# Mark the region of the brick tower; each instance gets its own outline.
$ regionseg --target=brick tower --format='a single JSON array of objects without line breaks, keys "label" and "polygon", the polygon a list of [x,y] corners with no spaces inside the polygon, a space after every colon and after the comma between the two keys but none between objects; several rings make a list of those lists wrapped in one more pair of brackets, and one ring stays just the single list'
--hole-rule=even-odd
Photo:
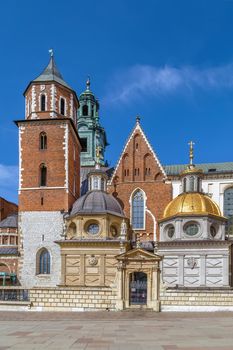
[{"label": "brick tower", "polygon": [[59,248],[54,241],[59,240],[63,232],[63,216],[71,207],[74,201],[79,197],[80,181],[80,143],[76,127],[77,123],[77,111],[79,104],[76,94],[63,79],[55,64],[53,53],[48,65],[39,77],[30,82],[24,93],[25,99],[25,120],[16,121],[19,131],[19,218],[21,262],[20,267],[21,284],[27,287],[38,286],[54,286],[59,283],[60,273],[60,255]]}]

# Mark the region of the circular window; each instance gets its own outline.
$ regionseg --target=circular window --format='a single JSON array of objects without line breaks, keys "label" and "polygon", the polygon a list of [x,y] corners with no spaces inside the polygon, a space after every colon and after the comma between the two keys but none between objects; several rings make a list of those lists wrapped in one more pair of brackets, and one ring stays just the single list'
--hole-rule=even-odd
[{"label": "circular window", "polygon": [[216,236],[217,232],[216,227],[212,225],[211,225],[210,229],[210,233],[213,238]]},{"label": "circular window", "polygon": [[99,233],[99,225],[95,223],[90,224],[87,228],[87,232],[90,234],[94,235]]},{"label": "circular window", "polygon": [[167,234],[169,238],[172,238],[174,236],[175,232],[175,227],[173,225],[169,225],[167,228]]},{"label": "circular window", "polygon": [[199,229],[198,225],[195,223],[191,223],[187,224],[184,230],[187,235],[190,236],[194,236],[198,233]]}]

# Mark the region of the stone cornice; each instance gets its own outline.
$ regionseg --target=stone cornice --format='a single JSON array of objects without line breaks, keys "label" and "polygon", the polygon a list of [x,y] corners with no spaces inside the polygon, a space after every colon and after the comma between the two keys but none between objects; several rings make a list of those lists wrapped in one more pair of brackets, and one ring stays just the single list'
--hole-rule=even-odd
[{"label": "stone cornice", "polygon": [[201,247],[199,246],[206,247],[204,246],[213,247],[228,247],[232,245],[233,243],[233,241],[211,240],[202,240],[198,241],[190,240],[191,241],[187,240],[181,241],[182,240],[178,241],[160,242],[158,242],[158,250],[162,248],[171,247],[181,247],[185,246],[189,248],[192,247]]}]

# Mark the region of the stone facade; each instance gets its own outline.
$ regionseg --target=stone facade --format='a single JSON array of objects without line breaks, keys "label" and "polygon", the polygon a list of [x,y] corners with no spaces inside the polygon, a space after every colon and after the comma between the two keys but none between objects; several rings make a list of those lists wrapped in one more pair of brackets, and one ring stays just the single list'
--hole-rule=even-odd
[{"label": "stone facade", "polygon": [[[19,232],[20,238],[19,249],[21,254],[20,259],[20,270],[19,272],[21,285],[27,288],[31,288],[37,286],[49,286],[54,287],[60,283],[61,273],[61,265],[60,248],[54,241],[60,239],[63,232],[63,214],[59,212],[45,212],[42,211],[38,212],[21,212],[19,218]],[[51,273],[44,275],[38,273],[38,254],[42,248],[45,248],[49,251],[51,259]]]},{"label": "stone facade", "polygon": [[219,287],[229,287],[232,283],[230,270],[231,271],[232,262],[231,247],[232,243],[228,241],[204,241],[200,242],[196,241],[189,242],[163,242],[159,243],[159,248],[158,253],[164,256],[162,264],[162,280],[165,285],[170,286],[179,286],[192,287],[196,286]]}]

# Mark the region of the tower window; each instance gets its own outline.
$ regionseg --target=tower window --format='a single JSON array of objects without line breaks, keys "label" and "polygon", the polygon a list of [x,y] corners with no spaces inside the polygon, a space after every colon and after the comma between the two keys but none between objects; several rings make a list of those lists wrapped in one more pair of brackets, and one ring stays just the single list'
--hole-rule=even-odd
[{"label": "tower window", "polygon": [[46,164],[42,164],[40,167],[40,186],[46,186],[47,184],[47,169],[45,165]]},{"label": "tower window", "polygon": [[40,142],[39,146],[40,150],[48,149],[47,148],[47,136],[45,132],[42,132],[40,135]]},{"label": "tower window", "polygon": [[132,200],[132,204],[131,202],[132,208],[132,228],[135,229],[144,229],[144,220],[145,202],[143,193],[141,190],[137,190],[133,195]]},{"label": "tower window", "polygon": [[46,109],[46,97],[43,93],[40,98],[41,110],[41,111],[45,111]]},{"label": "tower window", "polygon": [[39,254],[39,266],[38,273],[41,274],[50,274],[50,255],[47,249],[43,248]]},{"label": "tower window", "polygon": [[81,138],[82,151],[80,152],[87,152],[87,138]]},{"label": "tower window", "polygon": [[88,106],[87,105],[83,105],[82,110],[82,115],[84,116],[88,116]]},{"label": "tower window", "polygon": [[61,115],[65,115],[65,100],[66,99],[62,98],[60,100],[60,113]]}]

